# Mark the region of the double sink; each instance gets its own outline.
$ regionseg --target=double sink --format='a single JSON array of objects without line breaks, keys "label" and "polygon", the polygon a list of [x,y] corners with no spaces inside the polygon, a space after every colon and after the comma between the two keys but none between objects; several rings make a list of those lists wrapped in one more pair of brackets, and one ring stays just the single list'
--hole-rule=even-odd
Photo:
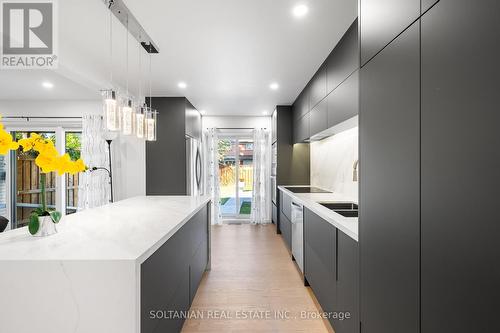
[{"label": "double sink", "polygon": [[354,203],[337,203],[317,202],[321,205],[345,217],[353,218],[353,217],[357,218],[358,216],[358,205]]}]

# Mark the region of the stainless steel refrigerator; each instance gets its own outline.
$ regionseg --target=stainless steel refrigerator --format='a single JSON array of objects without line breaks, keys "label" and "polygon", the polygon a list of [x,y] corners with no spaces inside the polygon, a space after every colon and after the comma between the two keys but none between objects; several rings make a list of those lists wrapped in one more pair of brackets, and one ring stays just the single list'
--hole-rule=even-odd
[{"label": "stainless steel refrigerator", "polygon": [[203,158],[202,153],[203,151],[202,146],[202,142],[189,136],[186,136],[186,194],[193,196],[200,196],[204,194],[204,184],[203,180],[204,174]]}]

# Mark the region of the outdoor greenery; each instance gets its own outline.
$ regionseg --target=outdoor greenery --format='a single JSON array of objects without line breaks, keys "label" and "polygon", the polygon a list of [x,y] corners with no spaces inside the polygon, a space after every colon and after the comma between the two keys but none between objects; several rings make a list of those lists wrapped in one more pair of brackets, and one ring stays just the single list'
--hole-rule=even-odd
[{"label": "outdoor greenery", "polygon": [[225,198],[221,198],[220,200],[220,204],[223,205],[227,203],[227,200],[228,202],[230,198],[226,197]]},{"label": "outdoor greenery", "polygon": [[231,150],[232,145],[231,140],[227,139],[222,139],[218,141],[218,159],[219,165],[224,165],[224,158],[227,153]]},{"label": "outdoor greenery", "polygon": [[242,203],[240,209],[240,214],[245,214],[249,215],[251,212],[251,202],[245,201],[243,202]]},{"label": "outdoor greenery", "polygon": [[[79,133],[68,132],[66,135],[66,151],[70,156],[71,160],[75,161],[81,158],[81,134]],[[37,133],[43,138],[51,141],[55,146],[56,137],[55,139],[55,134],[51,133]],[[15,136],[16,141],[20,140],[27,137],[29,133],[17,132],[16,131]],[[30,155],[31,157],[36,158],[37,154],[35,151],[31,150],[24,154]]]}]

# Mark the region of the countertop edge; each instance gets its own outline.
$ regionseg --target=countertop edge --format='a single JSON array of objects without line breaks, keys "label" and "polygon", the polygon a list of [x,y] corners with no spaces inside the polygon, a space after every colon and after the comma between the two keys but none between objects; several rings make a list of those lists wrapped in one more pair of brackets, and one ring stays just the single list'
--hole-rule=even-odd
[{"label": "countertop edge", "polygon": [[[165,235],[158,241],[154,244],[145,252],[141,255],[135,259],[136,264],[140,266],[143,263],[154,253],[164,244],[197,213],[204,207],[212,201],[211,197],[206,197],[200,204],[196,209],[192,210],[190,214],[189,214]],[[212,218],[209,216],[209,221]]]},{"label": "countertop edge", "polygon": [[[296,194],[290,191],[284,186],[278,186],[278,190],[282,191],[294,199],[297,203],[301,204],[305,207],[319,216],[344,233],[357,242],[358,242],[358,232],[355,232],[350,228],[345,225],[345,221],[341,221],[345,218],[333,212],[322,206],[318,203],[314,201],[306,200],[297,196]],[[349,218],[352,219],[351,223],[359,223],[359,219]]]}]

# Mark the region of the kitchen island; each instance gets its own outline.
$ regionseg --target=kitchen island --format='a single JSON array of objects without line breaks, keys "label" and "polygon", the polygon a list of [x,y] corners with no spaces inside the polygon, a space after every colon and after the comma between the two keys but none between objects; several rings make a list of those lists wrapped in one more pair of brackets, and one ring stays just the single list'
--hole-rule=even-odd
[{"label": "kitchen island", "polygon": [[210,267],[210,197],[161,196],[133,198],[66,216],[58,225],[58,234],[43,238],[31,237],[26,227],[0,234],[0,326],[2,332],[22,333],[27,332],[51,333],[64,332],[98,332],[143,333],[158,330],[163,332],[178,331],[182,327],[183,319],[151,319],[151,313],[158,311],[183,311],[188,310],[204,271]]}]

